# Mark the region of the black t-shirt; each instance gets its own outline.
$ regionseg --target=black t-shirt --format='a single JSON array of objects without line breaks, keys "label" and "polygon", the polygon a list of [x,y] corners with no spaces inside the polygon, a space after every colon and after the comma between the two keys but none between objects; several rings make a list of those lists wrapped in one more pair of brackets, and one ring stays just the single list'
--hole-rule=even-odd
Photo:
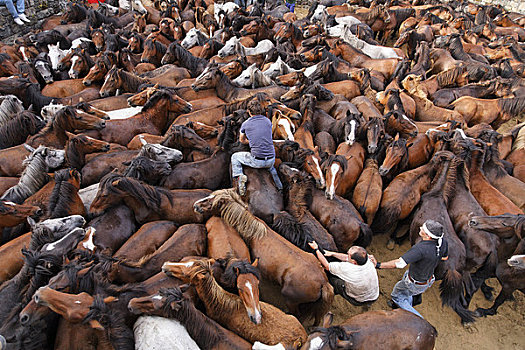
[{"label": "black t-shirt", "polygon": [[437,256],[437,240],[422,240],[415,245],[401,257],[408,264],[410,264],[409,271],[409,276],[414,280],[420,282],[428,281],[432,276],[437,265],[442,258],[448,256],[448,244],[444,238],[438,254]]}]

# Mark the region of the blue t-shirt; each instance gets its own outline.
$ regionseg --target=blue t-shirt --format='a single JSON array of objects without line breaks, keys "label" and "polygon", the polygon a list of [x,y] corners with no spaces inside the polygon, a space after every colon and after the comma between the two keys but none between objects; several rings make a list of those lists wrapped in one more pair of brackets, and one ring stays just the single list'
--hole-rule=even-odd
[{"label": "blue t-shirt", "polygon": [[245,134],[249,142],[251,153],[254,157],[275,157],[275,151],[272,138],[272,123],[268,118],[262,115],[255,115],[246,120],[241,126],[240,131]]}]

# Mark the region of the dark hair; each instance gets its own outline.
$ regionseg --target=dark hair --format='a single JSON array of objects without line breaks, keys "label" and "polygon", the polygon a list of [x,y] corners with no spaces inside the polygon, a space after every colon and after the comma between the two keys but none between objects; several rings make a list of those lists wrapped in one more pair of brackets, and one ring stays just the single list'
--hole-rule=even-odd
[{"label": "dark hair", "polygon": [[248,102],[247,107],[248,111],[250,112],[252,116],[259,115],[265,115],[265,110],[264,108],[257,99],[252,99],[252,100]]},{"label": "dark hair", "polygon": [[361,247],[356,247],[358,248],[356,252],[355,252],[349,257],[352,259],[359,265],[365,265],[368,259],[368,255],[365,249]]}]

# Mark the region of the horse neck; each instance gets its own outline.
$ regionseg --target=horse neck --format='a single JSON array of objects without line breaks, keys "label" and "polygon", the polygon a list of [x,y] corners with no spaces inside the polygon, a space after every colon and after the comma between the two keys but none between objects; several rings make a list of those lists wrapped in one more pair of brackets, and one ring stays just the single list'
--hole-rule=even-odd
[{"label": "horse neck", "polygon": [[214,314],[231,315],[236,311],[241,310],[243,305],[239,297],[224,290],[217,282],[210,271],[205,278],[194,282],[192,281],[196,289],[200,299],[202,300],[205,305],[208,312],[213,312]]},{"label": "horse neck", "polygon": [[219,80],[216,85],[215,87],[217,94],[218,97],[224,100],[227,100],[229,96],[235,95],[237,93],[243,90],[243,89],[238,87],[234,85],[231,81],[225,74],[221,72]]},{"label": "horse neck", "polygon": [[449,181],[452,174],[449,174],[450,168],[450,161],[446,161],[446,163],[441,166],[438,173],[434,179],[430,189],[427,193],[431,195],[442,197],[445,202],[447,202],[448,198],[454,190],[455,185],[455,181],[453,182]]},{"label": "horse neck", "polygon": [[[164,132],[168,123],[169,115],[170,114],[168,106],[166,104],[166,99],[162,98],[153,106],[148,109],[139,115],[153,124],[154,124],[157,129],[162,133]],[[159,106],[159,108],[156,107]]]},{"label": "horse neck", "polygon": [[47,172],[49,170],[42,156],[37,154],[33,158],[29,164],[27,165],[20,178],[18,185],[24,187],[28,191],[32,193],[36,192],[39,189],[44,186],[48,179]]},{"label": "horse neck", "polygon": [[72,167],[80,171],[85,164],[85,153],[80,151],[75,143],[69,142],[68,142],[66,146],[66,160],[70,167]]},{"label": "horse neck", "polygon": [[122,76],[121,77],[122,81],[123,89],[128,92],[134,92],[138,91],[140,85],[145,83],[149,83],[149,80],[144,78],[139,77],[132,73],[124,71],[121,71]]},{"label": "horse neck", "polygon": [[308,187],[303,184],[299,183],[292,183],[289,191],[289,195],[288,204],[286,210],[294,217],[300,220],[308,211],[307,202],[307,198],[309,190]]}]

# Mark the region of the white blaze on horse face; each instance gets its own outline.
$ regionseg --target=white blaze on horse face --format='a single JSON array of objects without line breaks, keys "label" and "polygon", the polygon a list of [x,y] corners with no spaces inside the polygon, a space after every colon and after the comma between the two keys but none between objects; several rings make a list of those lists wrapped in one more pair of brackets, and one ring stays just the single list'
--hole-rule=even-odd
[{"label": "white blaze on horse face", "polygon": [[418,129],[417,124],[409,118],[404,114],[402,114],[402,118],[406,120],[411,124],[415,126],[417,131],[419,132]]},{"label": "white blaze on horse face", "polygon": [[321,170],[320,166],[319,161],[315,155],[313,158],[313,160],[314,162],[320,178],[320,182],[321,188],[324,188],[325,186],[325,181],[323,173]]},{"label": "white blaze on horse face", "polygon": [[350,145],[350,146],[354,144],[356,138],[355,136],[356,126],[357,122],[355,120],[351,120],[350,122],[351,128],[350,133],[347,135],[346,144]]},{"label": "white blaze on horse face", "polygon": [[339,172],[340,168],[340,164],[337,162],[333,162],[330,168],[331,174],[331,179],[330,184],[328,189],[328,193],[330,197],[330,199],[333,199],[335,192],[335,182],[336,174]]},{"label": "white blaze on horse face", "polygon": [[155,295],[151,298],[154,300],[161,300],[164,298],[160,295]]},{"label": "white blaze on horse face", "polygon": [[25,61],[29,63],[29,60],[27,56],[25,50],[26,52],[26,48],[23,46],[21,46],[20,49],[21,52],[24,60]]},{"label": "white blaze on horse face", "polygon": [[5,205],[14,206],[16,206],[16,204],[10,201],[6,201],[2,203]]},{"label": "white blaze on horse face", "polygon": [[251,297],[251,298],[253,301],[253,306],[255,319],[260,323],[261,318],[262,320],[262,315],[257,306],[257,301],[256,301],[253,293],[253,289],[251,283],[248,281],[246,281],[245,285],[248,289],[250,293]]},{"label": "white blaze on horse face", "polygon": [[278,125],[282,126],[284,129],[287,136],[287,139],[291,141],[294,141],[294,137],[292,131],[293,126],[290,125],[290,121],[289,120],[284,118],[280,118],[278,122]]},{"label": "white blaze on horse face", "polygon": [[71,235],[74,233],[75,233],[76,228],[69,233],[60,239],[54,242],[50,243],[49,243],[44,246],[46,251],[51,251],[55,249],[57,245],[58,245],[65,240]]},{"label": "white blaze on horse face", "polygon": [[92,227],[90,227],[90,230],[88,240],[82,244],[84,248],[89,250],[93,252],[96,247],[93,240],[96,229]]},{"label": "white blaze on horse face", "polygon": [[322,346],[324,342],[323,341],[321,337],[318,336],[310,340],[310,346],[308,350],[317,350],[321,349]]},{"label": "white blaze on horse face", "polygon": [[68,73],[68,74],[71,79],[75,79],[76,78],[76,74],[74,70],[75,65],[79,59],[79,57],[77,56],[73,56],[71,60],[71,67]]},{"label": "white blaze on horse face", "polygon": [[462,129],[458,128],[457,130],[456,128],[456,132],[460,134],[460,135],[463,139],[467,139],[467,137]]},{"label": "white blaze on horse face", "polygon": [[196,201],[193,205],[194,207],[199,204],[205,201],[207,201],[212,199],[216,196],[212,194],[212,195],[206,197]]}]

